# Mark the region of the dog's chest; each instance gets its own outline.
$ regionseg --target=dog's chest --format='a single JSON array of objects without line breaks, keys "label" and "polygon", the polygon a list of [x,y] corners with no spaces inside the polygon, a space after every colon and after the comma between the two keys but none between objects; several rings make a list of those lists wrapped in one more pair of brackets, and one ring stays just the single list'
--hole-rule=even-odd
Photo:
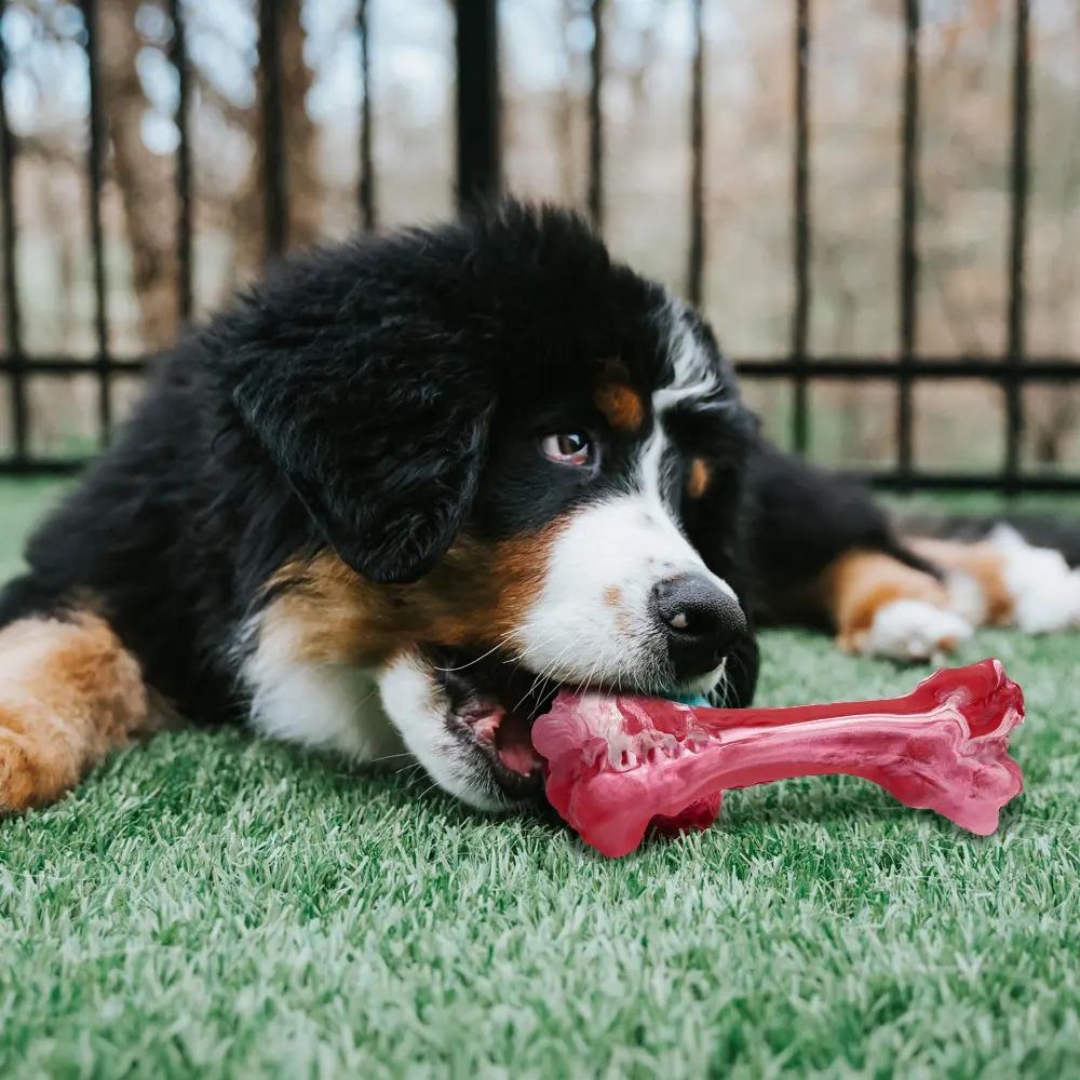
[{"label": "dog's chest", "polygon": [[341,753],[355,760],[369,762],[384,760],[395,766],[404,762],[404,744],[382,708],[376,671],[351,662],[348,657],[311,659],[303,647],[304,624],[283,617],[258,624],[253,631],[254,645],[243,665],[243,678],[250,696],[252,723],[262,732],[289,741]]}]

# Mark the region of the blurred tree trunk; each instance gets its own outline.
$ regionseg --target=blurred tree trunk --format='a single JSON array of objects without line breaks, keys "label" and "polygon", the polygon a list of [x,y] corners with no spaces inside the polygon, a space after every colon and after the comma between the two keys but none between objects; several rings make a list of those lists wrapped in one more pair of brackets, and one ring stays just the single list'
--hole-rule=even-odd
[{"label": "blurred tree trunk", "polygon": [[[134,21],[142,0],[112,0],[99,6],[100,16],[102,94],[117,181],[120,187],[133,265],[133,285],[139,308],[141,334],[145,348],[163,348],[175,338],[178,322],[178,302],[173,161],[151,152],[142,141],[141,124],[147,102],[137,72],[137,56],[143,44]],[[289,220],[286,235],[291,246],[311,245],[320,235],[320,192],[317,166],[318,132],[306,109],[306,98],[314,79],[304,59],[305,34],[301,22],[302,0],[281,0],[281,65],[284,137],[288,167]],[[257,276],[262,260],[263,226],[261,192],[264,162],[259,119],[262,87],[260,97],[250,114],[249,133],[257,150],[246,182],[242,185],[234,206],[237,237],[236,268],[241,279]]]},{"label": "blurred tree trunk", "polygon": [[288,167],[289,220],[287,233],[290,246],[307,246],[317,242],[321,232],[321,206],[318,167],[318,132],[306,108],[307,97],[313,83],[313,73],[303,57],[306,36],[301,23],[302,0],[282,0],[282,91],[285,143]]},{"label": "blurred tree trunk", "polygon": [[[302,0],[281,0],[280,11],[283,140],[287,165],[286,182],[288,221],[285,233],[287,246],[306,246],[317,242],[320,234],[320,198],[317,155],[317,130],[306,109],[306,99],[313,82],[313,73],[304,60],[305,33],[301,22]],[[257,102],[252,113],[252,136],[257,148],[252,172],[237,202],[237,219],[239,227],[238,267],[243,276],[254,276],[261,265],[264,248],[264,228],[262,191],[265,166],[265,149],[261,136],[260,111],[263,103],[265,52],[260,41]]]},{"label": "blurred tree trunk", "polygon": [[553,116],[555,144],[558,148],[559,199],[568,204],[575,204],[584,193],[579,183],[583,170],[577,156],[576,130],[578,106],[573,88],[574,75],[571,69],[579,62],[578,54],[571,44],[570,26],[576,10],[573,0],[564,0],[559,15],[560,45],[567,59],[568,68],[566,76],[558,85]]},{"label": "blurred tree trunk", "polygon": [[1026,423],[1029,431],[1034,460],[1040,465],[1055,466],[1062,464],[1066,445],[1076,429],[1077,422],[1080,418],[1080,395],[1071,392],[1068,383],[1054,386],[1037,386],[1029,388],[1026,397]]},{"label": "blurred tree trunk", "polygon": [[149,151],[142,140],[141,125],[146,102],[135,64],[141,44],[134,18],[142,0],[114,0],[99,7],[100,15],[102,95],[113,157],[116,178],[120,188],[133,261],[133,283],[139,308],[141,334],[145,348],[158,349],[170,343],[175,337],[178,320],[177,262],[175,236],[174,194],[171,161]]}]

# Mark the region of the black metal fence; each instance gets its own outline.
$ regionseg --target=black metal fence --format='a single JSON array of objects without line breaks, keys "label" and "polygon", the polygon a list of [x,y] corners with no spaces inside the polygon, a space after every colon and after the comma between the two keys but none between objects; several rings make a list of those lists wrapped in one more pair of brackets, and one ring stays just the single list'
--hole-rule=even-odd
[{"label": "black metal fence", "polygon": [[[795,289],[789,354],[777,360],[738,365],[744,379],[781,380],[792,387],[792,443],[798,452],[807,450],[810,427],[808,388],[817,381],[888,379],[897,385],[894,466],[869,477],[879,486],[905,490],[929,488],[1080,491],[1080,475],[1028,475],[1020,469],[1024,387],[1038,383],[1080,386],[1080,358],[1029,356],[1025,349],[1025,263],[1029,169],[1031,55],[1030,0],[1013,0],[1013,44],[1008,282],[1007,343],[1003,356],[937,357],[917,354],[919,252],[920,40],[923,0],[897,0],[905,35],[901,138],[898,149],[902,210],[897,232],[900,331],[894,360],[809,355],[809,330],[813,288],[812,274],[810,73],[814,57],[810,0],[790,0],[796,6],[792,61],[795,67],[792,271]],[[90,85],[87,210],[93,251],[96,355],[90,359],[28,356],[22,346],[13,173],[19,156],[0,94],[0,201],[6,335],[0,370],[10,389],[13,451],[0,461],[0,474],[71,472],[81,461],[36,458],[30,451],[31,416],[25,381],[32,375],[62,378],[90,372],[96,379],[101,440],[107,442],[113,419],[113,376],[142,371],[146,362],[116,360],[110,355],[101,202],[106,137],[101,97],[97,0],[81,0]],[[497,0],[456,0],[458,205],[497,194],[501,188]],[[915,384],[921,380],[969,380],[975,378],[999,387],[1005,402],[1005,453],[1000,470],[990,473],[930,473],[916,467],[913,441]],[[260,0],[258,49],[266,256],[273,259],[287,246],[288,175],[283,136],[280,9],[275,0]],[[704,209],[706,118],[704,111],[705,60],[703,18],[706,0],[681,0],[690,5],[693,33],[691,92],[689,101],[691,150],[690,237],[687,260],[689,300],[700,302],[707,244]],[[189,136],[190,92],[181,1],[167,0],[174,27],[169,56],[178,74],[177,222],[178,296],[181,317],[189,318],[192,308],[192,167]],[[604,134],[603,111],[605,7],[618,0],[590,0],[593,35],[590,66],[588,211],[600,229],[604,220]],[[368,20],[370,0],[357,0],[361,89],[359,210],[363,227],[376,226],[376,173],[373,165]],[[8,67],[0,42],[0,81]]]}]

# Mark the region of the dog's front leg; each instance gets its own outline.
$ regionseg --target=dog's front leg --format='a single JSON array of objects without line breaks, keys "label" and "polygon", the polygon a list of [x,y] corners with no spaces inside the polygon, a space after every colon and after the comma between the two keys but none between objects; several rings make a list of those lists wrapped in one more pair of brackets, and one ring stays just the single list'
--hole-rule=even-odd
[{"label": "dog's front leg", "polygon": [[56,618],[26,618],[0,629],[0,810],[18,811],[51,803],[76,784],[88,770],[150,723],[149,697],[138,661],[125,649],[105,619],[84,610]]}]

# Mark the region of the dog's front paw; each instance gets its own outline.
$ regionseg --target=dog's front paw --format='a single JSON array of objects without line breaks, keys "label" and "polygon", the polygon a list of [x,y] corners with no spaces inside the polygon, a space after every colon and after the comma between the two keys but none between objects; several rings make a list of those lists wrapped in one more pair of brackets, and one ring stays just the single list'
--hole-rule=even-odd
[{"label": "dog's front paw", "polygon": [[854,642],[854,651],[866,655],[907,662],[931,660],[953,653],[961,642],[969,638],[973,632],[971,624],[959,616],[925,601],[902,599],[884,605],[876,612],[871,627]]}]

